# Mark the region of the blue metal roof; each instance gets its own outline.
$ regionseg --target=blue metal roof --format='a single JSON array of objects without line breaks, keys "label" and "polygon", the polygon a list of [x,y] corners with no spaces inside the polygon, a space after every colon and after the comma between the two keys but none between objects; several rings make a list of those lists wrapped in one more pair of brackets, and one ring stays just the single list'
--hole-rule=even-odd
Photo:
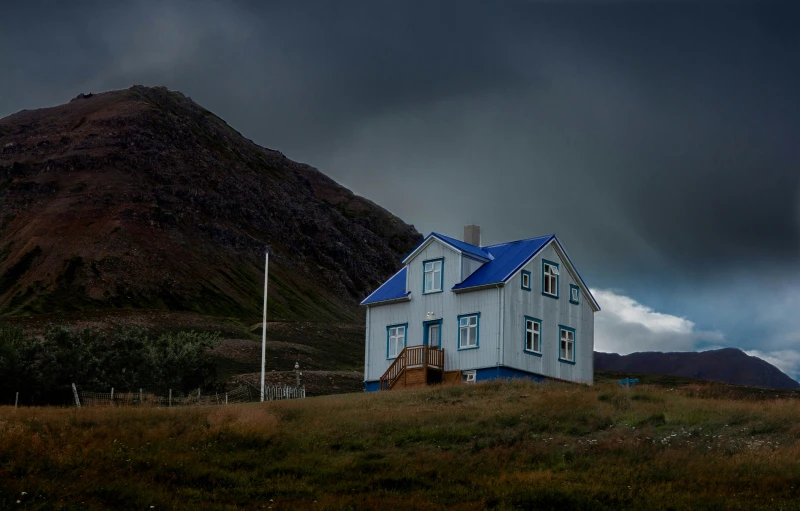
[{"label": "blue metal roof", "polygon": [[495,245],[485,247],[481,249],[491,256],[492,260],[484,264],[464,281],[456,285],[451,289],[458,290],[473,287],[500,283],[504,282],[552,239],[554,235],[545,236]]},{"label": "blue metal roof", "polygon": [[[464,253],[486,262],[465,280],[451,288],[455,291],[476,287],[503,283],[522,267],[552,240],[556,241],[560,250],[564,253],[570,265],[574,270],[574,266],[555,235],[550,235],[482,247],[478,247],[453,238],[433,232],[405,258],[404,262],[426,243],[430,237],[434,237],[450,245]],[[406,291],[406,266],[363,301],[361,305],[407,298],[410,293]],[[578,279],[585,289],[591,300],[599,311],[599,306],[585,283],[575,269]]]},{"label": "blue metal roof", "polygon": [[464,253],[466,253],[483,260],[491,260],[491,256],[483,249],[479,247],[441,234],[432,231],[431,235],[451,245]]},{"label": "blue metal roof", "polygon": [[404,267],[365,299],[361,303],[362,305],[398,299],[407,297],[410,293],[406,292],[406,277],[407,267]]}]

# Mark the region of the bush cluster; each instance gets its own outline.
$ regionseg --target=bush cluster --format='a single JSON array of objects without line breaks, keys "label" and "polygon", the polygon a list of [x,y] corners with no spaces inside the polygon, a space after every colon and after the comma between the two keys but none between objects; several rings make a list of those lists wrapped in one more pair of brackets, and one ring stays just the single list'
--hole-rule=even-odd
[{"label": "bush cluster", "polygon": [[191,332],[169,333],[153,336],[143,329],[134,327],[118,327],[110,333],[88,329],[79,330],[60,325],[48,325],[42,336],[27,335],[21,328],[10,325],[0,325],[0,402],[8,402],[19,391],[21,399],[28,404],[59,404],[68,395],[72,382],[86,390],[107,391],[112,387],[119,392],[147,389],[171,389],[182,391],[215,386],[216,367],[206,351],[218,343],[218,334]]}]

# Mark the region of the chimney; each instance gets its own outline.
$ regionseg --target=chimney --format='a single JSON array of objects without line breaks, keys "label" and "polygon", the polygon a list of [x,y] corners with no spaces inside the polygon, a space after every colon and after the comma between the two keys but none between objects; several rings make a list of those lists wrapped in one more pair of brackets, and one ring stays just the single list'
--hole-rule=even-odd
[{"label": "chimney", "polygon": [[481,243],[480,226],[476,225],[466,225],[464,228],[464,242],[480,247]]}]

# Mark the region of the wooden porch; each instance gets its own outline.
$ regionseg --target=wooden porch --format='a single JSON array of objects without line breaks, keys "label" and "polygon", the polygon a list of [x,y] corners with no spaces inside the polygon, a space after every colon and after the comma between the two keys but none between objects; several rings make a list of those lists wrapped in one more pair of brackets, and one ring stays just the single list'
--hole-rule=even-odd
[{"label": "wooden porch", "polygon": [[387,390],[397,387],[404,387],[421,386],[444,382],[444,350],[422,345],[404,348],[380,379],[380,390]]}]

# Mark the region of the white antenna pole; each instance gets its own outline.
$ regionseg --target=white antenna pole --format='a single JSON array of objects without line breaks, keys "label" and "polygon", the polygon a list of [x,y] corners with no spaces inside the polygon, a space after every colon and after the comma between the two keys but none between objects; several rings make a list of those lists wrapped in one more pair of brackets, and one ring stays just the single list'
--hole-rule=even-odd
[{"label": "white antenna pole", "polygon": [[267,249],[265,259],[265,269],[264,292],[263,317],[262,326],[262,346],[261,369],[261,401],[263,402],[265,398],[265,350],[266,336],[267,314],[267,295],[268,275],[269,253],[269,249]]}]

